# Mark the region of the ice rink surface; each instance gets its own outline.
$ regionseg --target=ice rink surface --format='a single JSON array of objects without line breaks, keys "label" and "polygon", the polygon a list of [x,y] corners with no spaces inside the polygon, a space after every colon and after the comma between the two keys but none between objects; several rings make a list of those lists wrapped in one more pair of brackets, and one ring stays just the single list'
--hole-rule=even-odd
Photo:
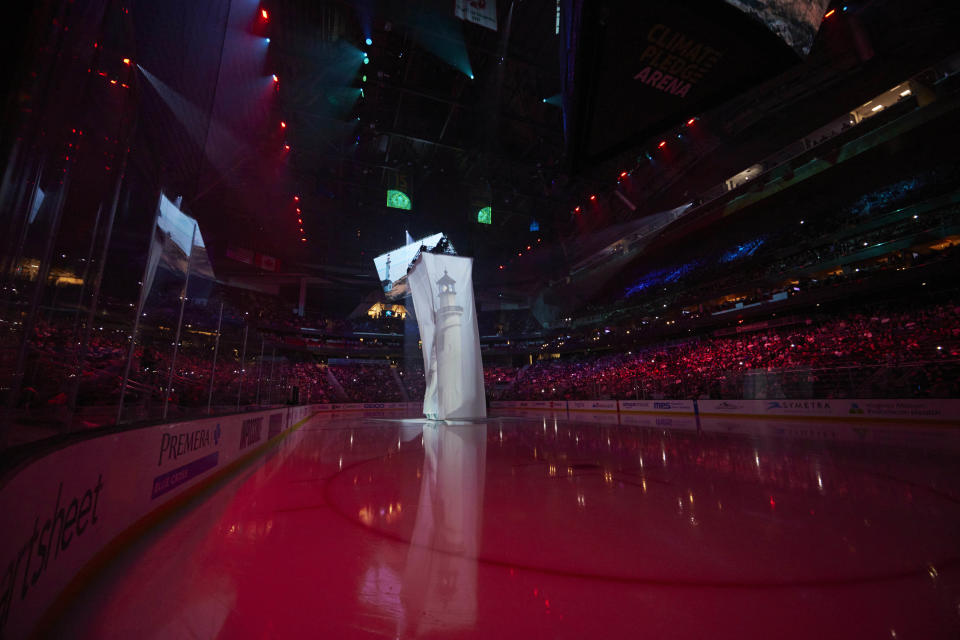
[{"label": "ice rink surface", "polygon": [[804,638],[960,638],[960,429],[956,425],[918,426],[758,420],[685,422],[649,417],[626,424],[625,416],[521,413],[472,422],[436,422],[391,416],[337,414],[313,418],[254,463],[203,494],[115,558],[73,602],[52,629],[57,637],[146,639],[157,638]]}]

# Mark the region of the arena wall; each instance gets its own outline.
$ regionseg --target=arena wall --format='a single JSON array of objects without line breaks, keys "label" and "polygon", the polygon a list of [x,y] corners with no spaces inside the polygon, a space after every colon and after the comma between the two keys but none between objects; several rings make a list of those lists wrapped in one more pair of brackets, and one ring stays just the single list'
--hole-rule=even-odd
[{"label": "arena wall", "polygon": [[72,443],[22,465],[7,477],[0,491],[0,513],[4,514],[0,540],[0,638],[29,636],[42,615],[80,574],[105,558],[105,551],[131,537],[159,512],[277,441],[325,407],[300,406],[136,428]]},{"label": "arena wall", "polygon": [[960,423],[960,399],[812,399],[802,400],[771,399],[767,400],[651,400],[491,401],[490,406],[494,409],[540,410],[595,413],[610,412],[626,415],[638,414],[712,417],[781,418],[829,418],[834,420]]}]

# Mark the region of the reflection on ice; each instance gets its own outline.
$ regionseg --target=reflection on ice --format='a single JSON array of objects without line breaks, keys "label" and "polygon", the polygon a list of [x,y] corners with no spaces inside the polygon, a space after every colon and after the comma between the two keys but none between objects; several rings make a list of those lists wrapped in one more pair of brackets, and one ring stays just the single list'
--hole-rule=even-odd
[{"label": "reflection on ice", "polygon": [[398,637],[415,637],[426,634],[474,627],[477,614],[477,552],[479,547],[486,453],[486,428],[477,425],[424,422],[422,426],[424,454],[418,509],[402,581],[401,600],[404,612],[398,622]]}]

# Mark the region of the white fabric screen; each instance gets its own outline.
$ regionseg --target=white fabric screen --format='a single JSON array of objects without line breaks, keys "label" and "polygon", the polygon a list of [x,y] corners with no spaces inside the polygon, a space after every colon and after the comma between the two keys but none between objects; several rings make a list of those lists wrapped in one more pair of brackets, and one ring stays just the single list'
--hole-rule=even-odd
[{"label": "white fabric screen", "polygon": [[427,417],[442,420],[450,418],[486,418],[486,407],[478,328],[472,284],[472,259],[455,255],[422,253],[407,276],[421,337],[426,387],[423,412]]}]

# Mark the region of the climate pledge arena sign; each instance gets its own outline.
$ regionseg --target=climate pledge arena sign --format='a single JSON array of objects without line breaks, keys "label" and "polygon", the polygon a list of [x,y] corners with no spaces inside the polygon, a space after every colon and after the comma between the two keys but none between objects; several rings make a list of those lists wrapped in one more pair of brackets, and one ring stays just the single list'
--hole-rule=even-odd
[{"label": "climate pledge arena sign", "polygon": [[583,4],[582,36],[576,44],[574,81],[565,87],[574,108],[571,141],[574,155],[584,151],[583,161],[600,160],[645,141],[650,136],[686,122],[690,118],[767,79],[796,62],[798,56],[762,22],[720,0],[713,2],[588,2]]},{"label": "climate pledge arena sign", "polygon": [[704,43],[660,23],[651,26],[646,35],[647,45],[641,54],[639,62],[643,67],[633,78],[652,88],[681,98],[686,96],[692,87],[711,71],[722,56],[722,52]]}]

